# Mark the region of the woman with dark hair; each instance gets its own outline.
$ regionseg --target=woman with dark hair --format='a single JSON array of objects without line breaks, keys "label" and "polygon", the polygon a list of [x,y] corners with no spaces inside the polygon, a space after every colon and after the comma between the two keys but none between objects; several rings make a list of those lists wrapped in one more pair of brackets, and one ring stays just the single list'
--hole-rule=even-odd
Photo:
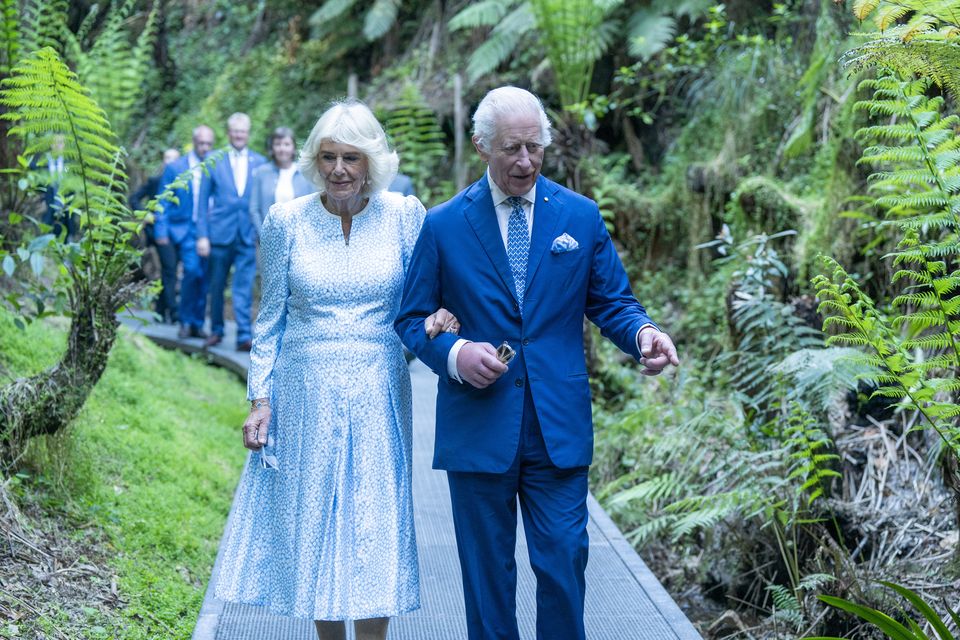
[{"label": "woman with dark hair", "polygon": [[259,235],[264,218],[272,205],[276,203],[284,203],[299,197],[315,192],[316,188],[300,171],[296,161],[296,146],[293,131],[287,127],[277,127],[268,138],[268,148],[271,161],[259,167],[253,172],[251,189],[250,210],[251,221]]}]

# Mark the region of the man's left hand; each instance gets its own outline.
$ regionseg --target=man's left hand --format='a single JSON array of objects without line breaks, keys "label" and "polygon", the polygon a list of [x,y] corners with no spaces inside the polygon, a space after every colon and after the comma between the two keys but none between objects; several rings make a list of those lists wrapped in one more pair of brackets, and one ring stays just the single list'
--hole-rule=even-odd
[{"label": "man's left hand", "polygon": [[650,327],[642,329],[639,337],[641,357],[639,361],[644,368],[641,373],[649,376],[658,375],[669,363],[677,367],[680,363],[676,349],[671,339],[667,334]]}]

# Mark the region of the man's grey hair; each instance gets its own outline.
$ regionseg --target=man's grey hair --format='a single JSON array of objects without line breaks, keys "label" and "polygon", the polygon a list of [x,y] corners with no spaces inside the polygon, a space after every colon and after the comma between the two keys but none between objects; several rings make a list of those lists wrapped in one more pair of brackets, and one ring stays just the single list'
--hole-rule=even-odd
[{"label": "man's grey hair", "polygon": [[299,166],[301,173],[323,193],[326,189],[324,177],[318,167],[318,157],[322,143],[327,142],[350,145],[357,148],[367,159],[368,173],[361,193],[366,196],[386,189],[396,175],[399,162],[396,152],[390,149],[384,129],[369,108],[361,102],[352,99],[335,103],[320,117],[300,151]]},{"label": "man's grey hair", "polygon": [[539,99],[533,94],[521,88],[510,86],[504,86],[492,90],[482,99],[473,116],[473,136],[476,143],[482,150],[488,153],[492,151],[492,144],[497,136],[497,126],[502,118],[509,115],[524,114],[534,115],[540,121],[540,143],[545,147],[552,143],[551,124]]},{"label": "man's grey hair", "polygon": [[251,126],[251,119],[247,114],[240,112],[235,112],[227,120],[227,127],[236,127],[245,128],[249,130]]},{"label": "man's grey hair", "polygon": [[215,134],[213,129],[207,125],[202,124],[195,127],[192,131],[192,139],[196,139],[198,135],[199,135],[203,132],[210,132],[212,136]]}]

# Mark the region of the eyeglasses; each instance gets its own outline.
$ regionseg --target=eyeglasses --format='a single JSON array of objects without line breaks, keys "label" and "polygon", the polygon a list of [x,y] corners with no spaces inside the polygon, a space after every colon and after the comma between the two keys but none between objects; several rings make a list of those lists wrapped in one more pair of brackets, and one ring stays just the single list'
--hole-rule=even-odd
[{"label": "eyeglasses", "polygon": [[320,163],[331,166],[336,165],[338,158],[342,160],[343,164],[347,166],[354,167],[359,166],[363,161],[363,155],[359,153],[336,154],[329,152],[323,152],[318,155]]},{"label": "eyeglasses", "polygon": [[544,149],[544,145],[536,142],[525,142],[523,143],[516,143],[499,147],[498,152],[502,155],[509,157],[517,156],[524,147],[529,155],[534,155],[540,152]]},{"label": "eyeglasses", "polygon": [[262,469],[279,470],[278,460],[276,456],[267,452],[267,447],[273,450],[274,444],[274,439],[272,435],[268,435],[267,444],[260,449],[260,465]]}]

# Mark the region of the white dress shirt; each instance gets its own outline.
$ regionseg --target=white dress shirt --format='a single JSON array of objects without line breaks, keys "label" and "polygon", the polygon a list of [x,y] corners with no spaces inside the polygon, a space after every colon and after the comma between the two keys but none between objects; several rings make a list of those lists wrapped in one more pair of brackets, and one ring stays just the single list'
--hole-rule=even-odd
[{"label": "white dress shirt", "polygon": [[[488,169],[486,175],[489,184],[504,247],[507,248],[508,230],[508,223],[513,207],[506,201],[510,196],[502,191],[492,178]],[[470,341],[461,338],[457,340],[448,353],[447,366],[447,371],[450,378],[462,383],[457,366],[457,359],[460,349]],[[536,193],[536,183],[530,191],[520,196],[524,201],[523,205],[527,220],[528,238],[532,233],[535,197]],[[655,328],[650,324],[645,324],[638,331],[635,339],[640,352],[640,333],[647,328]]]},{"label": "white dress shirt", "polygon": [[242,197],[244,193],[247,181],[249,160],[249,156],[247,148],[240,150],[231,147],[229,154],[233,176],[238,196]]},{"label": "white dress shirt", "polygon": [[195,152],[191,151],[188,155],[188,166],[192,171],[192,177],[191,192],[193,200],[193,208],[192,219],[195,224],[197,220],[200,186],[203,173],[200,167],[201,161]]},{"label": "white dress shirt", "polygon": [[293,182],[293,178],[296,171],[296,165],[286,168],[279,168],[279,175],[274,195],[274,201],[278,204],[284,203],[294,199],[295,195]]}]

